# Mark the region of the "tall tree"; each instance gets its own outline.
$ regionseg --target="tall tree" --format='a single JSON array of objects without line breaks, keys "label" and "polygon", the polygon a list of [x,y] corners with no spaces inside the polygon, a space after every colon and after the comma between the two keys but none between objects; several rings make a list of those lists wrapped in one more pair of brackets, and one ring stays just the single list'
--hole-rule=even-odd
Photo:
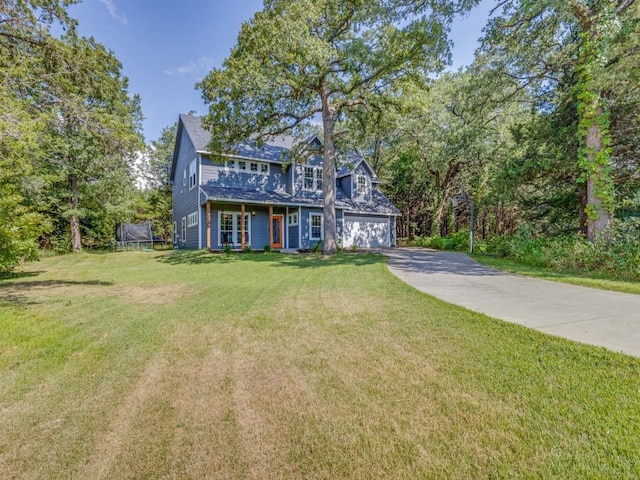
[{"label": "tall tree", "polygon": [[[3,93],[1,102],[13,108],[1,110],[7,113],[4,124],[9,125],[20,120],[16,130],[21,133],[20,148],[28,152],[29,168],[23,170],[22,184],[33,185],[26,177],[29,171],[46,187],[46,198],[29,198],[32,210],[39,210],[47,217],[53,217],[54,226],[66,220],[73,251],[79,251],[82,245],[81,226],[86,204],[100,199],[99,193],[105,193],[104,201],[114,190],[113,185],[124,185],[130,180],[127,162],[140,143],[140,117],[139,98],[130,98],[127,91],[127,80],[122,76],[120,64],[113,54],[91,38],[82,38],[77,35],[75,21],[69,17],[66,8],[74,2],[69,0],[10,0],[0,5],[0,89]],[[64,33],[60,36],[51,35],[50,27],[53,23],[61,23]],[[109,204],[118,203],[112,196],[110,201],[94,203],[94,208],[105,210]]]},{"label": "tall tree", "polygon": [[[519,81],[521,88],[529,88],[543,94],[553,94],[559,82],[572,74],[576,77],[578,132],[581,146],[578,155],[582,177],[586,183],[586,200],[587,238],[591,241],[607,235],[614,209],[614,185],[611,172],[610,100],[613,94],[608,83],[607,71],[615,65],[625,64],[627,69],[638,67],[624,60],[624,48],[612,48],[630,38],[628,34],[638,19],[629,13],[636,0],[542,0],[534,2],[526,0],[504,0],[499,3],[503,13],[489,23],[483,49],[494,58],[493,68]],[[543,102],[539,107],[545,109]]]},{"label": "tall tree", "polygon": [[221,69],[215,69],[199,84],[209,108],[206,124],[213,134],[211,147],[215,150],[229,150],[236,141],[257,135],[259,139],[300,129],[319,115],[322,120],[324,143],[323,187],[325,236],[323,250],[326,255],[336,252],[335,184],[336,140],[343,132],[336,130],[336,122],[354,109],[368,105],[370,98],[400,78],[417,73],[427,74],[441,69],[449,59],[449,45],[446,34],[453,16],[475,4],[477,0],[294,0],[266,0],[264,9],[242,27],[237,43]]}]

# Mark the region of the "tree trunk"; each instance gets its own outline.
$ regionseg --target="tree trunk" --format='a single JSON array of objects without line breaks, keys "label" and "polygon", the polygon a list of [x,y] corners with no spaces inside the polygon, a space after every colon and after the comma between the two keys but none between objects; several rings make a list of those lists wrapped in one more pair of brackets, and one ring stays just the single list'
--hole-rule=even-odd
[{"label": "tree trunk", "polygon": [[78,200],[77,176],[71,173],[68,177],[68,185],[70,193],[70,204],[71,214],[69,218],[72,250],[75,253],[80,252],[82,248],[81,241],[81,236],[79,218],[77,213],[79,201]]},{"label": "tree trunk", "polygon": [[587,239],[593,243],[607,233],[611,225],[611,215],[609,210],[603,203],[602,194],[603,192],[599,191],[598,184],[605,183],[607,174],[605,166],[598,162],[596,158],[603,148],[603,141],[601,128],[597,120],[603,113],[602,108],[597,106],[593,124],[588,127],[585,140],[587,162],[592,165],[590,174],[587,177],[587,207],[589,213],[587,217]]},{"label": "tree trunk", "polygon": [[[454,160],[451,160],[448,167],[444,180],[441,183],[441,192],[440,201],[436,209],[434,221],[431,227],[439,229],[440,236],[446,236],[448,232],[448,225],[443,224],[443,219],[448,210],[449,203],[451,199],[451,191],[453,187],[453,182],[460,168],[460,164]],[[440,176],[436,175],[436,182],[440,184]]]},{"label": "tree trunk", "polygon": [[336,251],[337,247],[336,240],[336,222],[335,203],[336,193],[335,189],[336,171],[335,167],[336,153],[333,136],[334,132],[334,121],[333,112],[330,106],[327,93],[323,87],[320,92],[322,104],[322,115],[324,138],[323,181],[323,200],[324,232],[323,253],[326,255],[333,255]]},{"label": "tree trunk", "polygon": [[579,230],[581,235],[586,238],[587,234],[587,213],[586,209],[587,205],[587,190],[585,185],[581,184],[578,185],[579,205]]}]

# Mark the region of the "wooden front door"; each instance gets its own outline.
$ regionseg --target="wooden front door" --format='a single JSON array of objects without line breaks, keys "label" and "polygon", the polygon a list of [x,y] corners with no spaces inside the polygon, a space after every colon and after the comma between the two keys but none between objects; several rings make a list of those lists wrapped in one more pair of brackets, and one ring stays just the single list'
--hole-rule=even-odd
[{"label": "wooden front door", "polygon": [[274,248],[283,248],[283,215],[272,215],[272,227],[273,237],[271,247]]}]

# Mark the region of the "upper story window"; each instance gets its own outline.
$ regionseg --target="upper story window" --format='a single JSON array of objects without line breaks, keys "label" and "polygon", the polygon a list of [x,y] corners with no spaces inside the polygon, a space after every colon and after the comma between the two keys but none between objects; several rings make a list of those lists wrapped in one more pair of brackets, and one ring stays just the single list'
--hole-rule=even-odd
[{"label": "upper story window", "polygon": [[363,175],[357,175],[356,178],[356,196],[363,197],[369,194],[369,185],[367,181],[367,178]]},{"label": "upper story window", "polygon": [[322,190],[323,186],[323,174],[322,167],[313,167],[305,166],[303,172],[303,190]]},{"label": "upper story window", "polygon": [[189,165],[189,189],[192,189],[196,184],[196,159],[194,159]]},{"label": "upper story window", "polygon": [[187,182],[187,171],[186,167],[183,171],[183,187],[186,186]]},{"label": "upper story window", "polygon": [[254,161],[248,162],[244,160],[227,159],[225,165],[227,169],[232,170],[237,170],[242,172],[246,172],[258,174],[269,174],[269,163],[261,162],[257,161],[253,162]]}]

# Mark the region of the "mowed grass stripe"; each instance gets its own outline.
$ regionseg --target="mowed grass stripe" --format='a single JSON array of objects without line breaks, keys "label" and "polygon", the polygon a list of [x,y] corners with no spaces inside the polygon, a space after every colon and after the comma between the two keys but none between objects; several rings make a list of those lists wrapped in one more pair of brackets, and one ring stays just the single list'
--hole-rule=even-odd
[{"label": "mowed grass stripe", "polygon": [[636,439],[640,437],[640,363],[637,359],[551,337],[467,311],[417,292],[388,273],[383,256],[369,254],[341,255],[331,258],[269,254],[220,255],[195,252],[131,253],[54,257],[29,266],[36,274],[0,281],[0,388],[0,426],[0,471],[8,478],[631,478],[640,476]]}]

